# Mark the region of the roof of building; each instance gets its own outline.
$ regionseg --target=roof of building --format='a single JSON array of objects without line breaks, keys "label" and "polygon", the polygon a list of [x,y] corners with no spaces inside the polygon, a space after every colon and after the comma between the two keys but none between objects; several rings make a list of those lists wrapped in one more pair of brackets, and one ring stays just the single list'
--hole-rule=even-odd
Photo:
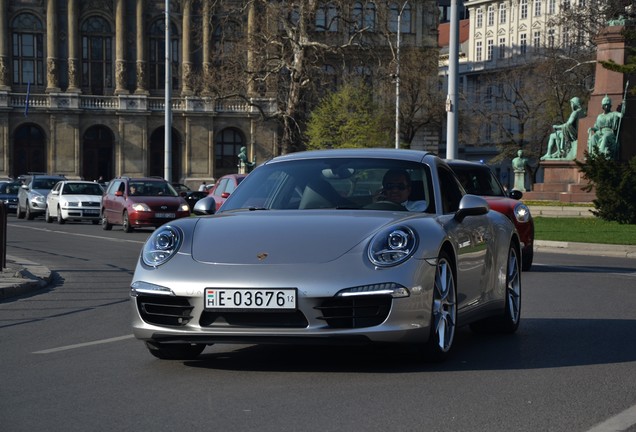
[{"label": "roof of building", "polygon": [[[439,24],[438,29],[438,47],[443,48],[448,48],[450,35],[450,22]],[[466,42],[469,38],[470,20],[469,19],[459,20],[459,44]]]}]

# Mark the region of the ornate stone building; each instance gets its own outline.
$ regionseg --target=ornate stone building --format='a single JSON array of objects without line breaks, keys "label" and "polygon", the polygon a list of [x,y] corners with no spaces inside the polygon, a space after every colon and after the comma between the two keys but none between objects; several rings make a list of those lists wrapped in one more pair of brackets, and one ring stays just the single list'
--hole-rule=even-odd
[{"label": "ornate stone building", "polygon": [[[278,111],[276,89],[247,91],[242,99],[214,98],[194,87],[193,70],[204,75],[217,65],[213,60],[219,48],[210,0],[173,0],[170,7],[171,99],[172,118],[166,117],[165,0],[0,0],[0,176],[15,176],[29,172],[61,173],[70,178],[107,179],[121,175],[163,175],[166,156],[172,160],[170,180],[193,185],[237,170],[237,155],[243,146],[247,147],[249,157],[262,161],[280,153],[279,122],[264,119]],[[436,9],[432,0],[413,0],[414,7],[409,6],[410,33],[421,42],[424,33],[426,43],[434,43],[429,29],[436,29],[436,16],[422,21],[422,15]],[[171,147],[168,153],[164,142],[166,124],[171,128]],[[249,26],[254,17],[246,13],[239,25]],[[356,6],[368,13],[370,2]]]}]

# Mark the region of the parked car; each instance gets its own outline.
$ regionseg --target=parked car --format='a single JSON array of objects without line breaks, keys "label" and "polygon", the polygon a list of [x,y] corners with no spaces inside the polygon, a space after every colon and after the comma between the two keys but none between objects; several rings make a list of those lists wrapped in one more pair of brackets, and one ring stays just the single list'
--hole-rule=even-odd
[{"label": "parked car", "polygon": [[[350,149],[294,153],[274,158],[251,172],[215,215],[185,218],[166,224],[151,234],[143,247],[131,284],[134,335],[145,343],[151,354],[160,359],[188,359],[197,357],[207,345],[218,343],[411,343],[422,347],[434,361],[444,359],[454,344],[457,325],[471,325],[473,329],[515,333],[520,321],[521,299],[520,240],[512,222],[500,213],[490,210],[485,198],[465,193],[449,166],[432,153],[408,150]],[[198,213],[215,212],[212,202],[201,202],[194,206]]]},{"label": "parked car", "polygon": [[186,185],[178,183],[173,183],[172,185],[179,194],[179,195],[183,197],[188,204],[191,212],[193,208],[197,201],[208,196],[208,190],[202,191],[197,191],[193,190]]},{"label": "parked car", "polygon": [[30,174],[23,177],[23,184],[18,193],[18,205],[16,211],[16,216],[21,219],[26,217],[28,220],[32,220],[37,216],[45,214],[46,206],[46,197],[57,182],[67,179],[61,175],[35,174]]},{"label": "parked car", "polygon": [[217,180],[214,185],[209,191],[208,195],[212,197],[216,204],[216,209],[217,211],[225,201],[244,179],[248,175],[244,174],[230,174],[222,177]]},{"label": "parked car", "polygon": [[98,224],[100,221],[101,200],[104,191],[98,182],[64,180],[57,183],[49,193],[46,200],[45,221],[50,224],[55,218],[59,224],[64,224],[67,220],[90,221],[94,224]]},{"label": "parked car", "polygon": [[523,197],[522,191],[514,190],[508,193],[488,166],[482,163],[457,160],[449,160],[448,164],[457,175],[467,193],[483,196],[487,201],[490,207],[494,210],[504,214],[514,223],[519,234],[522,246],[522,270],[527,271],[531,270],[533,259],[534,233],[534,223],[529,207],[519,200]]},{"label": "parked car", "polygon": [[102,198],[101,213],[102,229],[111,230],[114,225],[122,225],[125,232],[131,232],[136,228],[155,228],[167,222],[191,215],[188,205],[184,200],[167,181],[161,178],[147,177],[141,178],[119,177],[110,181],[107,191]]},{"label": "parked car", "polygon": [[17,181],[3,181],[0,185],[0,200],[4,203],[7,213],[16,213],[18,200],[18,193],[21,187],[22,183]]}]

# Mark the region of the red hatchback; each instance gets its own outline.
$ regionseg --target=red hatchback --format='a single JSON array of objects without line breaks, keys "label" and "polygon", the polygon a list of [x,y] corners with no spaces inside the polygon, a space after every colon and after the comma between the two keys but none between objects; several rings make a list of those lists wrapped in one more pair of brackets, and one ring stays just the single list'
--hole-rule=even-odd
[{"label": "red hatchback", "polygon": [[131,232],[136,228],[158,227],[167,222],[190,215],[189,207],[186,202],[167,181],[161,178],[141,178],[119,177],[110,182],[107,190],[102,197],[101,212],[101,221],[103,230],[111,230],[113,225],[122,225],[125,232]]},{"label": "red hatchback", "polygon": [[457,160],[447,160],[448,164],[457,176],[467,193],[481,196],[486,199],[491,209],[505,215],[514,223],[522,243],[522,269],[526,271],[530,270],[533,260],[534,230],[534,222],[529,209],[525,204],[519,201],[522,196],[522,191],[514,190],[508,195],[490,168],[486,164]]},{"label": "red hatchback", "polygon": [[230,174],[224,176],[220,178],[210,190],[208,196],[213,197],[215,205],[217,212],[221,206],[230,195],[248,174]]}]

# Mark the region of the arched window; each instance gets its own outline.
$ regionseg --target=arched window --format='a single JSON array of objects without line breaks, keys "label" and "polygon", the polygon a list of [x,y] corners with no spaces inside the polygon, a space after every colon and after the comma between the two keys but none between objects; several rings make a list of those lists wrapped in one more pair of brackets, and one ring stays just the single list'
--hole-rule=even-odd
[{"label": "arched window", "polygon": [[111,90],[113,86],[113,63],[112,40],[112,32],[110,24],[104,19],[97,16],[88,18],[81,26],[82,54],[82,69],[81,76],[83,89],[91,94],[98,95],[104,94],[107,90]]},{"label": "arched window", "polygon": [[360,2],[355,2],[353,6],[352,13],[352,19],[357,29],[367,28],[369,30],[375,30],[376,11],[376,7],[374,2],[368,2],[364,5]]},{"label": "arched window", "polygon": [[22,13],[14,18],[11,25],[12,35],[12,54],[13,84],[18,85],[26,85],[31,84],[40,85],[44,85],[45,78],[44,59],[44,34],[42,22],[34,15],[27,13]]},{"label": "arched window", "polygon": [[[162,18],[155,21],[149,28],[150,41],[149,54],[149,88],[153,90],[164,89],[165,85],[165,19]],[[175,25],[171,22],[170,31],[170,41],[171,59],[172,65],[171,69],[172,89],[178,89],[179,83],[179,34]]]},{"label": "arched window", "polygon": [[231,128],[225,128],[217,136],[215,144],[215,169],[228,170],[227,172],[236,172],[238,164],[238,156],[240,149],[244,144],[243,136],[238,129]]},{"label": "arched window", "polygon": [[316,31],[322,32],[323,31],[334,32],[338,32],[338,10],[336,6],[331,3],[321,5],[316,12]]},{"label": "arched window", "polygon": [[400,24],[401,30],[400,28],[401,33],[411,33],[412,29],[411,7],[409,3],[405,3],[402,5],[395,3],[391,3],[389,10],[389,31],[394,33],[397,32],[398,18],[401,12]]}]

